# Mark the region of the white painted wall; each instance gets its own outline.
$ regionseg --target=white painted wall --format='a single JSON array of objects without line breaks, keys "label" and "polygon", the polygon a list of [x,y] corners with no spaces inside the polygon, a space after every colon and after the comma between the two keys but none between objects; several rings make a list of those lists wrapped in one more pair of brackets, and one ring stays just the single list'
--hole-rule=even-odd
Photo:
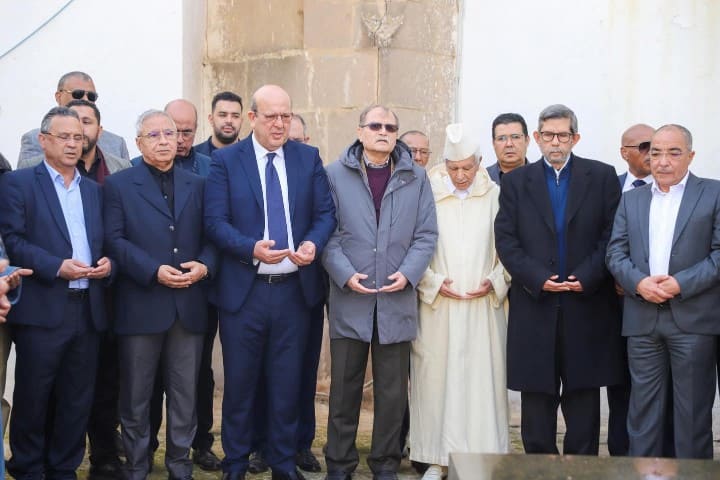
[{"label": "white painted wall", "polygon": [[[0,150],[12,164],[16,164],[21,134],[39,126],[43,115],[55,104],[54,95],[59,77],[68,71],[79,70],[87,72],[93,77],[99,96],[97,103],[102,115],[102,127],[126,138],[131,155],[136,155],[134,124],[138,115],[149,108],[163,108],[168,100],[182,96],[184,83],[183,64],[183,2],[176,0],[125,0],[121,2],[106,0],[73,0],[59,15],[18,48],[0,60]],[[0,56],[67,4],[69,0],[0,0]]]},{"label": "white painted wall", "polygon": [[[614,164],[619,173],[627,169],[619,155],[620,135],[630,125],[642,122],[656,127],[668,123],[681,123],[693,132],[696,157],[690,169],[698,175],[720,178],[720,135],[717,130],[720,119],[720,103],[717,92],[720,85],[720,0],[551,0],[540,2],[529,0],[465,0],[461,20],[461,56],[459,72],[459,120],[469,125],[481,138],[486,165],[496,162],[491,143],[491,124],[494,117],[502,112],[517,112],[524,116],[531,131],[537,129],[537,115],[547,105],[563,102],[577,113],[582,139],[573,151],[580,155]],[[533,161],[541,156],[534,142],[528,157]]]}]

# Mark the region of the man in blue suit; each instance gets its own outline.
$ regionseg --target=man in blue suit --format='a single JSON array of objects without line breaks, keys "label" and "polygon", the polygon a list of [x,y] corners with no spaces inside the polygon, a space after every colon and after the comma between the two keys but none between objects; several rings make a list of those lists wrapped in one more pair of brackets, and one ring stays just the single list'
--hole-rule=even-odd
[{"label": "man in blue suit", "polygon": [[149,409],[156,372],[161,368],[167,400],[167,444],[165,462],[171,479],[189,479],[192,475],[192,463],[189,458],[189,451],[196,429],[196,385],[207,321],[207,297],[202,281],[214,270],[215,260],[214,249],[203,239],[203,213],[204,179],[180,168],[173,168],[177,146],[177,128],[168,113],[152,109],[141,115],[137,123],[137,145],[142,154],[143,163],[109,177],[105,184],[105,230],[108,249],[117,260],[119,270],[115,293],[115,332],[118,336],[120,367],[120,399],[119,408],[126,459],[126,476],[128,480],[145,479],[149,469],[150,414]]},{"label": "man in blue suit", "polygon": [[[77,113],[65,107],[55,107],[46,114],[41,125],[39,140],[46,160],[38,166],[2,175],[2,189],[6,201],[0,213],[0,230],[13,262],[34,269],[34,275],[25,279],[23,300],[14,306],[9,318],[17,355],[15,375],[14,408],[10,428],[10,443],[13,456],[8,463],[8,471],[16,478],[72,478],[84,455],[86,426],[92,403],[100,332],[106,328],[103,280],[112,273],[112,262],[103,255],[102,194],[96,183],[81,176],[75,167],[83,145],[83,130]],[[49,404],[51,390],[57,400]],[[46,426],[47,417],[54,419]],[[47,412],[50,405],[55,412]]]},{"label": "man in blue suit", "polygon": [[[219,273],[215,292],[220,315],[220,336],[223,347],[225,379],[222,426],[222,443],[226,456],[223,462],[224,478],[230,480],[243,479],[247,470],[254,422],[265,422],[268,439],[265,457],[272,470],[272,479],[292,479],[303,478],[296,468],[295,462],[300,370],[310,319],[310,308],[322,300],[323,291],[316,261],[335,227],[334,209],[325,172],[317,149],[294,141],[287,141],[292,114],[290,97],[281,87],[266,84],[254,93],[248,115],[253,131],[251,135],[237,144],[215,151],[206,190],[205,220],[207,234],[222,253],[222,268]],[[254,402],[260,374],[265,382],[267,403],[264,418],[255,418]]]}]

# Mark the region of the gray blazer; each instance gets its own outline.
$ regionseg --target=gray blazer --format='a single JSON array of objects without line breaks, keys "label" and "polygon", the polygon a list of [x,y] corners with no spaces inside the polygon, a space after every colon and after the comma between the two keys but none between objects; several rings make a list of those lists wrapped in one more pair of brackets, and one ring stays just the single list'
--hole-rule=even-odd
[{"label": "gray blazer", "polygon": [[[105,150],[101,148],[104,158],[106,164],[110,173],[111,174],[132,166],[130,161],[105,152]],[[43,153],[39,155],[24,159],[19,160],[17,167],[17,169],[32,167],[41,163],[45,157]]]},{"label": "gray blazer", "polygon": [[[689,333],[712,335],[720,334],[720,323],[718,316],[720,303],[720,182],[695,176],[690,173],[677,217],[669,266],[669,272],[680,285],[681,293],[670,301],[673,317],[679,328]],[[612,234],[607,248],[606,261],[608,269],[625,291],[622,335],[629,336],[649,334],[655,326],[657,315],[657,308],[655,304],[645,301],[636,291],[637,284],[649,274],[649,217],[652,194],[651,186],[647,185],[627,192],[623,195],[616,213]]]},{"label": "gray blazer", "polygon": [[[120,157],[128,161],[130,160],[129,154],[125,140],[121,137],[104,129],[98,140],[97,144],[105,155],[110,154],[116,157]],[[21,147],[18,159],[18,168],[24,168],[23,165],[30,166],[23,161],[39,156],[44,155],[38,140],[39,129],[35,129],[23,134],[21,141]]]}]

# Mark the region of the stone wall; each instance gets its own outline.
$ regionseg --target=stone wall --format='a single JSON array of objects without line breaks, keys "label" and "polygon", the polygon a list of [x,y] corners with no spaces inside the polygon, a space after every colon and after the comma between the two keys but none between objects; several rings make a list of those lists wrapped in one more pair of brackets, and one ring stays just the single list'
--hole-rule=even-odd
[{"label": "stone wall", "polygon": [[[241,94],[247,106],[251,93],[263,84],[274,83],[283,86],[291,95],[294,112],[302,114],[308,124],[308,133],[326,163],[335,160],[342,150],[355,139],[359,113],[367,104],[380,103],[393,107],[400,119],[401,130],[417,129],[429,132],[434,160],[441,153],[445,125],[455,118],[457,75],[456,71],[459,0],[381,0],[375,1],[335,0],[207,0],[206,54],[203,65],[203,103],[199,105],[201,119],[207,116],[213,94],[222,90],[231,90]],[[324,350],[319,375],[322,385],[329,374],[327,355]],[[204,138],[211,133],[202,120],[199,138]],[[242,136],[250,132],[247,118],[243,126]],[[376,32],[372,39],[369,31]]]}]

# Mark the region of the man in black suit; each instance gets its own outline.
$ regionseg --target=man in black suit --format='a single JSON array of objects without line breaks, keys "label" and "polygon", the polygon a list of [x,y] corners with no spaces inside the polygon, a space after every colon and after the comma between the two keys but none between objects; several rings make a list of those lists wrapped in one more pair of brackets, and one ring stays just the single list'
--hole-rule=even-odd
[{"label": "man in black suit", "polygon": [[600,411],[599,387],[620,382],[622,378],[622,347],[619,330],[617,297],[612,280],[604,265],[604,256],[620,194],[619,184],[613,168],[600,162],[579,157],[570,152],[580,138],[575,113],[564,105],[551,105],[541,112],[534,137],[543,155],[539,161],[509,173],[504,177],[495,229],[497,250],[503,263],[513,279],[509,297],[509,315],[507,349],[508,388],[522,392],[521,399],[522,418],[521,433],[526,453],[558,453],[556,444],[557,408],[562,408],[567,428],[563,453],[597,455],[599,446]]},{"label": "man in black suit", "polygon": [[163,111],[151,110],[141,115],[137,123],[137,145],[143,156],[143,163],[109,177],[105,184],[105,230],[108,249],[118,261],[119,272],[115,292],[115,332],[118,337],[120,365],[120,397],[119,408],[126,459],[125,474],[127,480],[145,479],[149,471],[150,403],[156,371],[161,368],[167,400],[167,445],[165,459],[170,479],[189,479],[192,475],[192,463],[188,455],[196,430],[196,386],[207,320],[207,298],[203,280],[215,269],[214,249],[204,241],[203,230],[204,179],[181,168],[174,168],[177,128],[170,116]]}]

